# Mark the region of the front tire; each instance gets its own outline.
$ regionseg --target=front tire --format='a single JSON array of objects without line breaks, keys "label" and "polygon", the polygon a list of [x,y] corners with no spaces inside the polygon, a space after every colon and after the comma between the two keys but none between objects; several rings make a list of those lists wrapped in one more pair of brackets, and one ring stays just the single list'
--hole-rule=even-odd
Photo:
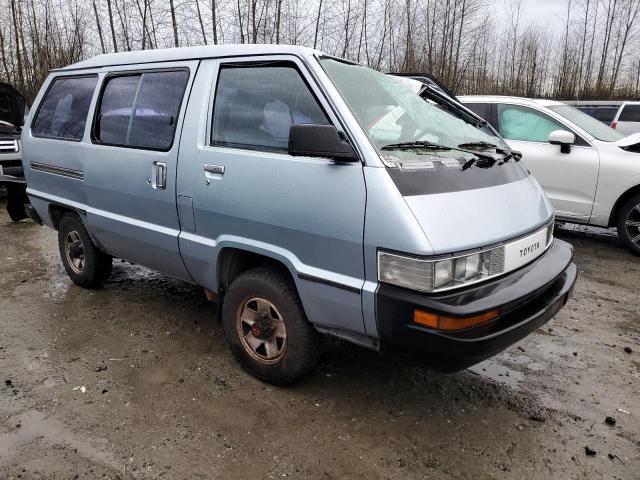
[{"label": "front tire", "polygon": [[618,215],[617,228],[619,238],[627,248],[637,255],[640,255],[640,195],[635,195],[623,204]]},{"label": "front tire", "polygon": [[80,218],[77,214],[69,214],[63,216],[58,226],[58,239],[60,255],[65,269],[72,281],[81,287],[93,289],[98,287],[110,277],[112,269],[112,258],[98,249],[91,239]]},{"label": "front tire", "polygon": [[242,273],[234,279],[224,297],[222,308],[222,319],[227,339],[233,354],[247,371],[258,378],[277,385],[289,385],[311,370],[317,362],[321,349],[322,337],[311,325],[307,319],[296,291],[289,278],[277,270],[266,268],[255,268]]}]

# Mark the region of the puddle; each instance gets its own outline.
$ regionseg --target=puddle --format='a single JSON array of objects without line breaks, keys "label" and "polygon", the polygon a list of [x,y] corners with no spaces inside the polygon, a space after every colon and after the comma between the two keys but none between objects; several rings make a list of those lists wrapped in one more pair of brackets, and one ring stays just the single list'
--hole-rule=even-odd
[{"label": "puddle", "polygon": [[67,445],[75,450],[84,457],[107,466],[117,467],[118,462],[115,456],[102,448],[94,448],[83,439],[67,429],[57,421],[36,410],[32,410],[23,414],[11,417],[7,423],[12,428],[11,433],[4,435],[0,447],[0,458],[6,459],[16,455],[21,448],[35,442],[44,442],[55,445]]},{"label": "puddle", "polygon": [[487,360],[467,369],[471,372],[482,377],[490,379],[498,383],[509,386],[514,388],[518,388],[520,383],[524,380],[524,375],[521,373],[499,364],[492,360]]}]

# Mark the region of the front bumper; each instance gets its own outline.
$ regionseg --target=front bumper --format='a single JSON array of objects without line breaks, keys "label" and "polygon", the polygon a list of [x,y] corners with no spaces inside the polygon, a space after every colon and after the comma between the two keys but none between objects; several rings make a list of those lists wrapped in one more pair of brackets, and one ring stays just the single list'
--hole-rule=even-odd
[{"label": "front bumper", "polygon": [[[556,239],[547,252],[530,264],[516,271],[492,281],[458,291],[429,295],[381,283],[376,294],[376,309],[381,351],[414,359],[431,369],[444,372],[456,372],[464,369],[498,353],[546,323],[564,306],[573,290],[577,275],[577,267],[572,263],[573,253],[572,247],[568,243]],[[471,316],[498,309],[499,317],[487,324],[458,331],[437,331],[412,323],[415,309],[453,317]]]},{"label": "front bumper", "polygon": [[20,152],[7,154],[5,153],[0,153],[0,175],[4,175],[16,177],[24,177],[24,172]]},{"label": "front bumper", "polygon": [[27,218],[27,212],[25,206],[30,203],[26,193],[26,182],[24,177],[16,177],[9,175],[0,175],[0,188],[6,188],[8,200],[6,209],[12,221],[18,221]]}]

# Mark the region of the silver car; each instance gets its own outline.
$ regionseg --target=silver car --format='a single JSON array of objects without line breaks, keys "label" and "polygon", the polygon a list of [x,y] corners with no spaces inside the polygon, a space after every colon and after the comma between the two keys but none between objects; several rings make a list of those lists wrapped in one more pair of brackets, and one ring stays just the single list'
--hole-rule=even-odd
[{"label": "silver car", "polygon": [[360,65],[300,47],[232,45],[107,54],[52,72],[36,99],[23,133],[24,161],[29,197],[38,220],[57,230],[61,260],[73,282],[92,289],[109,278],[113,257],[126,259],[200,286],[216,304],[232,351],[249,372],[271,383],[288,384],[307,372],[318,358],[324,335],[332,335],[378,351],[413,357],[433,369],[455,372],[499,352],[551,319],[566,302],[577,276],[570,245],[553,238],[553,211],[539,185],[519,163],[520,155],[502,142],[489,148],[485,144],[496,141],[470,116],[437,98],[425,102],[400,81]]}]

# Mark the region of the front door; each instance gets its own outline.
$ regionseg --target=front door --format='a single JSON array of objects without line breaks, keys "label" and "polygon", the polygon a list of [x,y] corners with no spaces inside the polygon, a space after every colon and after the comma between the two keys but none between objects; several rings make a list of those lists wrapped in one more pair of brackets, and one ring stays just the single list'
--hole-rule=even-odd
[{"label": "front door", "polygon": [[[292,272],[307,315],[312,322],[357,332],[364,332],[360,293],[364,278],[363,247],[365,189],[362,164],[358,162],[338,162],[328,158],[314,158],[288,155],[287,150],[290,126],[294,124],[333,124],[340,130],[339,123],[301,61],[296,56],[278,56],[202,61],[197,82],[208,80],[206,89],[198,82],[194,88],[194,96],[209,91],[216,93],[212,102],[192,101],[193,117],[208,118],[203,138],[188,140],[189,145],[201,145],[193,151],[195,159],[192,170],[183,172],[186,164],[181,165],[181,176],[179,196],[193,196],[194,234],[184,232],[181,236],[181,250],[192,275],[199,284],[215,286],[215,270],[203,269],[204,259],[213,260],[226,247],[248,250],[278,259]],[[201,103],[209,103],[209,112],[202,111]],[[189,128],[188,135],[198,134],[198,128]]]},{"label": "front door", "polygon": [[97,101],[92,137],[93,143],[86,152],[85,173],[90,208],[87,214],[87,221],[94,238],[108,253],[183,279],[190,279],[179,253],[178,238],[180,227],[176,205],[175,187],[180,126],[191,79],[195,73],[197,61],[184,64],[159,65],[140,71],[117,69],[102,78],[101,93]]},{"label": "front door", "polygon": [[542,112],[530,107],[506,104],[497,104],[499,132],[513,148],[522,152],[524,163],[540,183],[556,211],[557,217],[578,221],[588,221],[591,215],[597,184],[599,168],[599,152],[578,136],[569,153],[562,153],[559,145],[553,145],[548,142],[549,134],[556,130],[572,131],[566,126]]}]

